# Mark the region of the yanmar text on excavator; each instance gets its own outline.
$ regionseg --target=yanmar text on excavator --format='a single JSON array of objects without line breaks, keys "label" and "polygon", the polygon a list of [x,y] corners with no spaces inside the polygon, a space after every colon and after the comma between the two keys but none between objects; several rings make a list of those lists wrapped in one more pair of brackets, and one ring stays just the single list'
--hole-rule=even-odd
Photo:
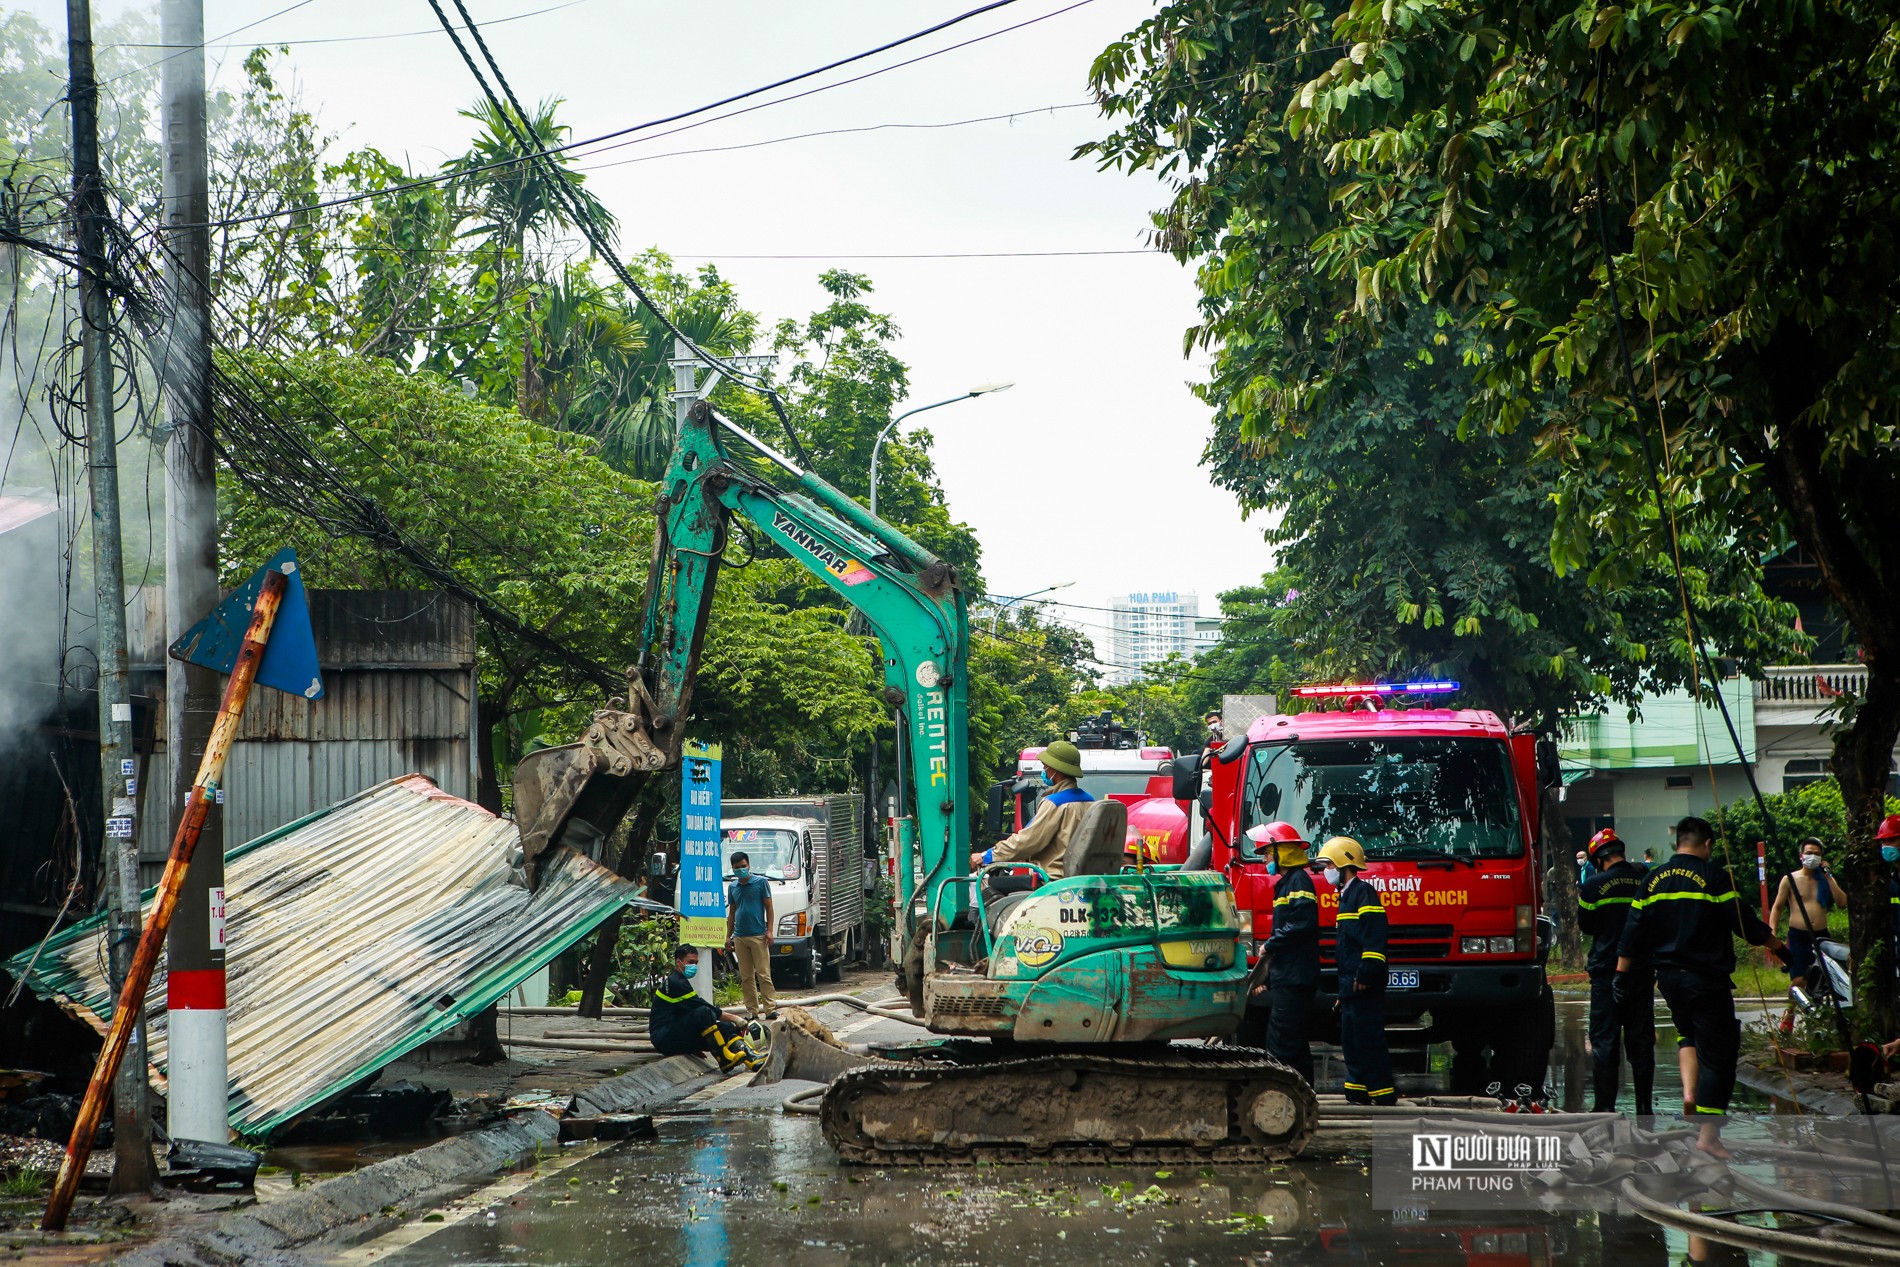
[{"label": "yanmar text on excavator", "polygon": [[705,626],[735,519],[806,568],[869,621],[882,649],[885,700],[902,715],[910,804],[900,807],[897,865],[910,1005],[943,1040],[902,1046],[830,1083],[819,1116],[827,1140],[845,1160],[878,1164],[1064,1160],[1275,1160],[1297,1155],[1317,1127],[1318,1100],[1300,1075],[1262,1054],[1174,1042],[1235,1034],[1244,1013],[1247,971],[1238,915],[1226,879],[1210,872],[1123,869],[1127,808],[1114,800],[1093,803],[1073,834],[1060,876],[1038,872],[1030,889],[1006,894],[970,874],[969,631],[964,595],[955,569],[700,401],[682,424],[661,490],[639,661],[629,673],[628,698],[597,714],[580,742],[531,754],[517,771],[516,798],[528,868],[553,844],[610,833],[645,779],[680,762]]},{"label": "yanmar text on excavator", "polygon": [[[1409,696],[1444,697],[1458,684],[1435,682],[1297,687],[1293,693],[1321,711],[1261,717],[1217,752],[1178,759],[1174,795],[1184,800],[1199,792],[1211,848],[1208,865],[1227,874],[1256,947],[1271,934],[1272,906],[1269,861],[1246,836],[1247,828],[1278,819],[1291,823],[1314,844],[1342,834],[1360,841],[1371,860],[1365,878],[1382,892],[1390,929],[1387,1025],[1394,1048],[1450,1042],[1453,1093],[1481,1094],[1489,1083],[1542,1085],[1554,1033],[1554,1004],[1544,971],[1553,931],[1542,911],[1538,837],[1541,785],[1555,776],[1555,752],[1544,752],[1542,776],[1535,737],[1513,733],[1489,710],[1389,706]],[[1332,960],[1337,895],[1316,879],[1320,891],[1322,974],[1313,1033],[1324,1038],[1336,1022],[1329,1006],[1338,989]],[[1265,1017],[1255,1009],[1246,1028],[1264,1032]]]}]

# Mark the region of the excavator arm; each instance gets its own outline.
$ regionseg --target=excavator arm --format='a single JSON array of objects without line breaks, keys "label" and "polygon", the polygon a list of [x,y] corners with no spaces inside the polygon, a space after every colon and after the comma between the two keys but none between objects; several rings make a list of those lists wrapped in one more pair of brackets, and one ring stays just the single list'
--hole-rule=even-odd
[{"label": "excavator arm", "polygon": [[[516,806],[530,876],[544,852],[559,844],[579,844],[609,835],[649,777],[679,764],[701,649],[733,517],[740,517],[862,613],[881,643],[886,701],[901,714],[916,814],[900,818],[898,872],[901,907],[909,920],[921,892],[924,908],[949,921],[967,906],[968,796],[968,628],[964,596],[954,569],[817,476],[801,468],[700,401],[690,409],[662,484],[639,660],[629,672],[629,694],[598,713],[578,743],[531,753],[516,767]],[[761,478],[724,448],[727,435],[783,470],[798,484],[789,491]]]}]

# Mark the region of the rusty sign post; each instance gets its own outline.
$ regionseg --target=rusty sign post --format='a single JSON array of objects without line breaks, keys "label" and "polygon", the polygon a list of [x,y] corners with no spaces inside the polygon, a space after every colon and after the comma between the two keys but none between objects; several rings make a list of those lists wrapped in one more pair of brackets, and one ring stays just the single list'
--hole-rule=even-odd
[{"label": "rusty sign post", "polygon": [[[322,696],[305,599],[293,552],[286,549],[173,647],[173,654],[227,668],[230,674],[204,755],[175,834],[150,917],[144,927],[43,1217],[42,1230],[63,1231],[112,1085],[143,1009],[145,997],[207,816],[221,793],[223,772],[250,689],[262,671],[264,683],[282,689],[307,682],[296,693],[312,699]],[[248,601],[249,618],[241,641],[234,648],[218,636],[228,630],[232,613]],[[281,609],[285,616],[284,653],[265,665],[266,649]]]}]

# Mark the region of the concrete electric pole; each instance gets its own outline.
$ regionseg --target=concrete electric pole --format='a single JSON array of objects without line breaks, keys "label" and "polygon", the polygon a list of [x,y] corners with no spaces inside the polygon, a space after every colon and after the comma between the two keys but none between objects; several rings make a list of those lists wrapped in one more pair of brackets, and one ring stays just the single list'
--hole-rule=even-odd
[{"label": "concrete electric pole", "polygon": [[[161,40],[171,52],[161,63],[163,150],[162,184],[167,288],[172,314],[162,367],[169,426],[166,454],[166,640],[173,643],[218,603],[216,495],[208,389],[210,370],[209,232],[203,0],[161,0]],[[171,1137],[222,1143],[228,1140],[223,841],[221,815],[215,808],[207,817],[167,940],[168,1074],[168,1126]],[[167,801],[173,824],[183,814],[217,714],[222,684],[214,670],[168,658],[165,714],[170,776]]]},{"label": "concrete electric pole", "polygon": [[[105,227],[107,211],[100,173],[97,131],[97,90],[93,62],[89,0],[67,0],[75,234],[79,266],[83,379],[95,589],[99,724],[110,893],[109,932],[111,976],[116,990],[127,977],[140,935],[141,919],[135,799],[126,780],[135,776],[113,398],[112,319],[106,277]],[[114,1193],[149,1192],[154,1180],[143,1033],[135,1028],[114,1085],[115,1164],[110,1189]]]},{"label": "concrete electric pole", "polygon": [[[674,390],[669,394],[675,405],[676,438],[686,424],[688,412],[696,402],[709,396],[724,375],[723,370],[711,366],[695,354],[695,350],[682,339],[675,338],[670,363],[675,375]],[[695,991],[707,1002],[713,1002],[712,964],[721,947],[716,945],[697,945],[702,960],[707,966],[705,973],[694,980]],[[736,356],[721,358],[726,363],[748,372],[770,368],[776,364],[777,356]],[[680,889],[675,900],[684,903],[686,882],[685,848],[683,840],[680,864]],[[701,368],[709,371],[703,381],[698,377]]]}]

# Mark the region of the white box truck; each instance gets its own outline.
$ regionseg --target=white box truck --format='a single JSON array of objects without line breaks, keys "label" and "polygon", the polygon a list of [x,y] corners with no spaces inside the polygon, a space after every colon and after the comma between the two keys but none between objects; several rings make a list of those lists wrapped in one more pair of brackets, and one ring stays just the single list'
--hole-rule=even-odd
[{"label": "white box truck", "polygon": [[774,976],[809,987],[819,979],[838,981],[843,964],[862,959],[865,935],[861,798],[849,793],[814,797],[725,799],[720,810],[728,877],[733,852],[748,852],[754,873],[770,880],[776,925],[772,945]]}]

